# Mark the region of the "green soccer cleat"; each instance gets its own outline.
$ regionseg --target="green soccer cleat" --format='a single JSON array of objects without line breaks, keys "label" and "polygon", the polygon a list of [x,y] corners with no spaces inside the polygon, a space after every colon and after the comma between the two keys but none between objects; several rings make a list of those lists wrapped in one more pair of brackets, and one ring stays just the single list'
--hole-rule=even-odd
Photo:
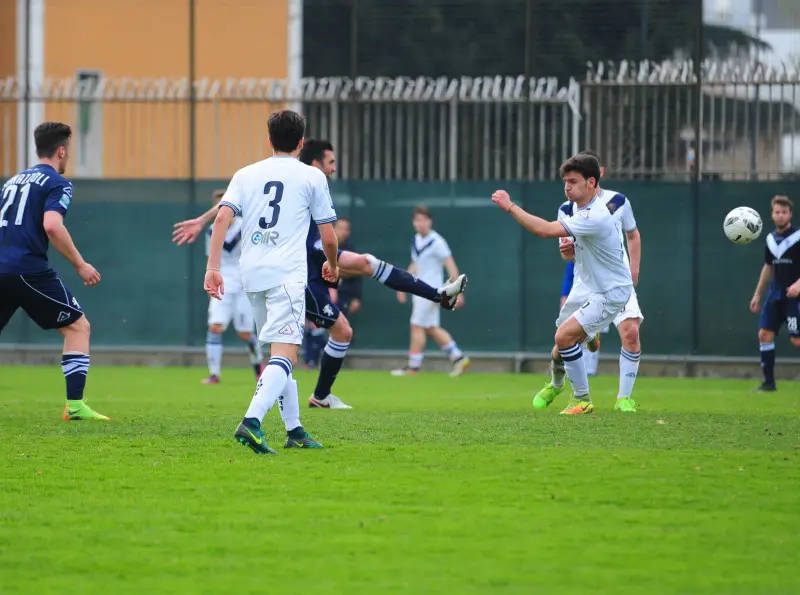
[{"label": "green soccer cleat", "polygon": [[63,419],[67,421],[94,420],[101,420],[108,421],[110,418],[97,412],[92,409],[82,400],[73,400],[66,403],[63,414]]},{"label": "green soccer cleat", "polygon": [[245,423],[241,423],[235,432],[234,437],[238,442],[252,450],[257,454],[277,454],[277,452],[268,446],[263,430],[259,428],[254,428],[248,427]]},{"label": "green soccer cleat", "polygon": [[287,435],[285,444],[285,448],[305,448],[318,449],[323,448],[323,445],[312,439],[308,432],[304,431],[302,437],[294,437]]},{"label": "green soccer cleat", "polygon": [[533,407],[539,409],[544,409],[548,407],[556,397],[564,390],[564,386],[558,388],[553,385],[552,382],[547,382],[543,388],[536,394],[533,400]]},{"label": "green soccer cleat", "polygon": [[630,397],[625,398],[621,398],[617,399],[614,409],[615,411],[628,412],[637,412],[638,408],[636,402]]}]

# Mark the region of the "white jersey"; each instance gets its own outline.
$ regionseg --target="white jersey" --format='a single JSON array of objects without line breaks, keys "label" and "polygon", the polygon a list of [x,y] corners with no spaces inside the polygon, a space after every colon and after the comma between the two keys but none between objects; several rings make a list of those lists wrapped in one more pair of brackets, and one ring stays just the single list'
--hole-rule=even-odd
[{"label": "white jersey", "polygon": [[[598,199],[606,204],[607,208],[614,218],[618,228],[620,240],[624,244],[624,234],[632,232],[636,230],[637,226],[630,201],[626,196],[616,191],[607,189],[601,189]],[[558,215],[559,222],[564,217],[572,215],[576,207],[573,203],[567,201],[561,205]],[[623,251],[626,266],[630,267],[629,255],[626,250]],[[576,269],[573,280],[573,284],[580,284],[580,279]]]},{"label": "white jersey", "polygon": [[306,241],[312,217],[316,224],[330,223],[337,220],[325,175],[320,169],[304,164],[291,156],[275,156],[242,168],[233,177],[220,204],[229,207],[242,216],[242,250],[240,262],[243,285],[246,292],[262,292],[290,283],[307,283]]},{"label": "white jersey", "polygon": [[427,236],[416,234],[412,242],[411,251],[411,260],[415,267],[416,276],[426,283],[436,288],[442,286],[444,279],[444,261],[452,255],[449,247],[443,236],[432,230]]},{"label": "white jersey", "polygon": [[607,206],[596,196],[585,206],[580,208],[570,202],[572,215],[564,209],[560,209],[558,219],[574,242],[576,263],[575,268],[575,276],[590,293],[605,293],[617,287],[633,286],[629,265],[626,263],[625,252],[619,225]]},{"label": "white jersey", "polygon": [[[242,248],[242,218],[237,216],[232,221],[226,233],[220,260],[220,271],[224,280],[226,293],[238,293],[242,291],[242,285],[240,268],[239,264]],[[208,255],[210,246],[210,239],[212,232],[212,228],[209,228],[206,237],[206,255]]]}]

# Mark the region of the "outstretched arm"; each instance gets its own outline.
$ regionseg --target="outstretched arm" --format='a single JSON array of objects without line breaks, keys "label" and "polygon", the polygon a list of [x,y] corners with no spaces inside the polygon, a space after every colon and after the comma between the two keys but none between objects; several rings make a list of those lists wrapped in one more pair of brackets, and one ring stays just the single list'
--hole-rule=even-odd
[{"label": "outstretched arm", "polygon": [[173,239],[172,241],[180,245],[187,243],[193,243],[208,224],[214,220],[219,210],[219,205],[215,205],[197,218],[183,221],[174,224]]},{"label": "outstretched arm", "polygon": [[529,213],[511,201],[510,197],[507,192],[501,190],[495,192],[492,197],[493,202],[499,206],[499,207],[513,216],[515,220],[527,230],[534,234],[544,238],[552,238],[567,237],[569,234],[564,226],[558,222],[550,222]]}]

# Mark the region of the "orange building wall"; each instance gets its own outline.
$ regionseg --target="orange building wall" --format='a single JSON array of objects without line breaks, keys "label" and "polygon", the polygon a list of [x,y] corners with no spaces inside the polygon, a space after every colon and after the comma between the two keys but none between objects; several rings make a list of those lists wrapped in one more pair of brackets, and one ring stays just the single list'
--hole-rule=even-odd
[{"label": "orange building wall", "polygon": [[[189,76],[189,17],[187,0],[139,0],[122,3],[115,0],[47,0],[45,22],[45,76],[55,78],[74,77],[79,69],[100,70],[106,79],[176,79]],[[287,39],[288,0],[196,0],[196,77],[217,79],[251,77],[284,79],[287,75]],[[189,107],[185,101],[143,101],[139,99],[103,103],[103,177],[184,177],[189,175]],[[200,103],[197,107],[197,143],[195,155],[202,177],[228,177],[239,167],[264,155],[266,117],[273,106],[245,104],[212,105]],[[74,102],[48,102],[45,117],[76,123],[77,107]],[[237,151],[226,150],[235,143]]]},{"label": "orange building wall", "polygon": [[[16,75],[16,0],[0,0],[0,80]],[[12,175],[16,167],[16,123],[17,113],[16,102],[0,97],[0,177]]]}]

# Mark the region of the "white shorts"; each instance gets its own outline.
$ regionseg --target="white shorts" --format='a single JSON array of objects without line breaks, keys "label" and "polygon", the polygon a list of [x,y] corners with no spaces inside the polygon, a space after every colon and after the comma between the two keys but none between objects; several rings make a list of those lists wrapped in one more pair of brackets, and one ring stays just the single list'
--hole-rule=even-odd
[{"label": "white shorts", "polygon": [[440,326],[440,319],[441,309],[440,305],[418,296],[412,296],[412,311],[410,320],[410,324],[424,328],[434,328]]},{"label": "white shorts", "polygon": [[259,292],[248,292],[247,296],[251,304],[260,343],[270,344],[274,343],[293,344],[299,345],[303,342],[305,310],[305,283],[289,283],[278,287]]},{"label": "white shorts", "polygon": [[241,333],[248,332],[252,333],[254,329],[254,322],[252,310],[249,299],[243,290],[235,293],[224,293],[221,300],[214,298],[210,298],[208,310],[208,325],[222,325],[225,330],[232,321],[236,331]]},{"label": "white shorts", "polygon": [[617,319],[625,311],[626,305],[633,295],[633,287],[619,287],[601,294],[588,293],[580,291],[570,293],[556,320],[556,326],[561,326],[570,316],[574,316],[589,337],[601,332]]}]

